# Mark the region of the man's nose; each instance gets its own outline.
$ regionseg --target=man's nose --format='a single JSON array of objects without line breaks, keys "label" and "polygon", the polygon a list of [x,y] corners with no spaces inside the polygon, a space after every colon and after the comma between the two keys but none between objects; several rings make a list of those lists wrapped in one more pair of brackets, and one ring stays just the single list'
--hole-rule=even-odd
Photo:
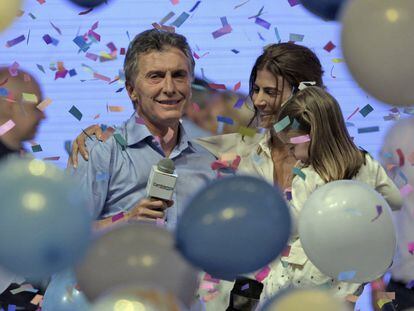
[{"label": "man's nose", "polygon": [[168,73],[165,77],[164,82],[163,91],[168,95],[172,95],[174,94],[176,89],[175,88],[175,84],[171,75],[171,74]]}]

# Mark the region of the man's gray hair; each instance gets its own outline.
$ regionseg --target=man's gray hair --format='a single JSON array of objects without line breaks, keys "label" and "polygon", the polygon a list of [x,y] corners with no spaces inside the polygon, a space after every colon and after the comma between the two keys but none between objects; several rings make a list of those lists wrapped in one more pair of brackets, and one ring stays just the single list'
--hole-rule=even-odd
[{"label": "man's gray hair", "polygon": [[135,36],[135,37],[129,45],[124,62],[124,67],[126,83],[132,84],[138,72],[139,55],[154,51],[163,51],[171,47],[177,48],[185,54],[189,62],[192,76],[194,76],[194,71],[195,63],[190,46],[189,45],[186,38],[182,35],[157,29],[150,29],[142,32]]}]

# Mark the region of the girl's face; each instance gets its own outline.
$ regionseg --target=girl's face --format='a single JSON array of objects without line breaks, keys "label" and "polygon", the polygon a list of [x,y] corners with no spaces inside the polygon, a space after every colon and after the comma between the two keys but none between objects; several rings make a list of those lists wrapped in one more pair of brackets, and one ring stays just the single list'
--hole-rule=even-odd
[{"label": "girl's face", "polygon": [[291,96],[292,86],[285,80],[283,84],[283,77],[279,76],[275,77],[272,73],[265,69],[261,70],[258,70],[255,82],[253,86],[252,99],[254,106],[258,111],[260,127],[266,128],[270,128],[273,124],[282,103],[286,101]]},{"label": "girl's face", "polygon": [[286,132],[285,131],[278,134],[282,142],[287,145],[290,154],[296,158],[296,160],[299,160],[304,163],[307,163],[309,159],[309,152],[310,140],[309,135],[303,132],[291,130]]}]

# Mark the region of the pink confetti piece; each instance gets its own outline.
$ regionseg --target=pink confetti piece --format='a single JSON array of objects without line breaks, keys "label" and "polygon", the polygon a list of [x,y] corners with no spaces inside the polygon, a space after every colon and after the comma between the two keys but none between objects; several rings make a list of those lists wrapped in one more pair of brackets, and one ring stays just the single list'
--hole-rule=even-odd
[{"label": "pink confetti piece", "polygon": [[263,282],[264,278],[265,280],[266,278],[269,274],[271,270],[269,266],[266,266],[255,275],[255,279],[259,282]]},{"label": "pink confetti piece", "polygon": [[383,211],[383,209],[381,205],[378,205],[376,206],[377,216],[375,217],[370,221],[372,222],[378,219],[382,213]]},{"label": "pink confetti piece", "polygon": [[96,61],[99,57],[99,55],[92,53],[87,52],[85,55],[85,57],[94,61]]},{"label": "pink confetti piece", "polygon": [[359,108],[356,108],[354,112],[349,116],[348,117],[346,120],[348,120],[352,118],[359,110],[361,108],[357,107]]},{"label": "pink confetti piece", "polygon": [[214,283],[218,284],[220,283],[220,279],[213,278],[210,274],[206,273],[205,274],[203,280]]},{"label": "pink confetti piece", "polygon": [[171,2],[174,6],[175,5],[179,4],[179,0],[171,0]]},{"label": "pink confetti piece", "polygon": [[108,82],[108,83],[111,82],[111,79],[108,77],[95,72],[93,75],[93,77],[98,79],[101,80]]},{"label": "pink confetti piece", "polygon": [[15,125],[15,123],[11,120],[8,121],[2,125],[0,127],[0,136],[4,135],[6,133],[12,129]]},{"label": "pink confetti piece", "polygon": [[213,290],[215,289],[214,285],[215,284],[210,282],[204,281],[203,281],[200,286],[201,289],[208,290]]},{"label": "pink confetti piece", "polygon": [[299,144],[303,143],[308,142],[311,140],[308,134],[306,135],[304,135],[290,138],[290,143],[295,144]]},{"label": "pink confetti piece", "polygon": [[409,242],[411,243],[407,243],[409,244],[407,245],[409,253],[412,255],[414,254],[414,242]]},{"label": "pink confetti piece", "polygon": [[336,45],[334,44],[330,41],[324,46],[324,48],[327,52],[331,52],[332,50],[336,48]]},{"label": "pink confetti piece", "polygon": [[[290,245],[287,245],[283,251],[282,250],[281,256],[284,257],[288,257],[290,253],[291,247]],[[289,189],[285,189],[288,190],[285,192],[290,192],[290,190]]]},{"label": "pink confetti piece", "polygon": [[47,1],[45,0],[37,0],[38,3],[42,5],[43,4]]},{"label": "pink confetti piece", "polygon": [[241,82],[240,81],[234,85],[233,90],[234,92],[235,90],[235,92],[239,90],[241,86]]},{"label": "pink confetti piece", "polygon": [[228,34],[232,32],[232,28],[229,24],[225,26],[220,28],[212,33],[214,39],[216,39],[224,35]]},{"label": "pink confetti piece", "polygon": [[60,158],[60,156],[53,156],[51,157],[46,157],[42,159],[45,161],[58,161]]},{"label": "pink confetti piece", "polygon": [[21,35],[21,36],[15,38],[11,40],[7,41],[6,46],[8,48],[12,47],[24,41],[25,41],[26,38],[25,35]]},{"label": "pink confetti piece", "polygon": [[226,90],[226,86],[223,84],[209,83],[208,86],[213,89],[216,90]]},{"label": "pink confetti piece", "polygon": [[125,217],[123,216],[125,216],[123,212],[121,212],[111,217],[111,221],[114,222],[115,222],[123,218]]}]

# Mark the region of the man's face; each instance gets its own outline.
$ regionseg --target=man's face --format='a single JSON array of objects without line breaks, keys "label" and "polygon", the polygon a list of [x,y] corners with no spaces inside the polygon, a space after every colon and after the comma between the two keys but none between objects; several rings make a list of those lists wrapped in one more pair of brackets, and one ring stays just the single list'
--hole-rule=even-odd
[{"label": "man's face", "polygon": [[[11,79],[5,86],[8,92],[12,94],[14,102],[8,102],[4,99],[1,99],[3,105],[9,105],[9,109],[3,111],[8,111],[7,115],[2,116],[2,118],[10,119],[15,123],[15,127],[12,130],[13,135],[20,141],[26,141],[34,138],[38,130],[41,121],[46,118],[44,112],[38,109],[37,106],[42,99],[41,92],[38,85],[33,80],[29,81],[15,80]],[[38,102],[27,102],[23,100],[22,93],[32,94],[36,96]]]},{"label": "man's face", "polygon": [[138,72],[133,85],[127,86],[129,95],[134,104],[139,115],[145,120],[156,126],[176,125],[182,116],[184,106],[191,97],[191,86],[192,76],[190,68],[190,63],[185,54],[178,49],[172,47],[162,51],[153,51],[139,55]]}]

